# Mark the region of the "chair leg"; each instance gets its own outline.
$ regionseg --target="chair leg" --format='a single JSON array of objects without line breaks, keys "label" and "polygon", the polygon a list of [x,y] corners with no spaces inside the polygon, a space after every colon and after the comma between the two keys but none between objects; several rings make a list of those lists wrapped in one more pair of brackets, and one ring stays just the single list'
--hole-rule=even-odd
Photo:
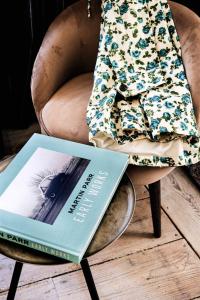
[{"label": "chair leg", "polygon": [[154,231],[154,235],[157,239],[158,238],[161,236],[161,195],[160,180],[148,185],[150,186],[149,187],[150,200],[152,217]]},{"label": "chair leg", "polygon": [[99,300],[99,298],[94,281],[90,268],[89,264],[87,259],[85,258],[80,262],[80,266],[81,265],[85,280],[87,284],[88,289],[92,300]]},{"label": "chair leg", "polygon": [[9,290],[7,297],[7,300],[14,300],[18,284],[22,269],[23,265],[23,263],[19,262],[16,261],[12,277]]}]

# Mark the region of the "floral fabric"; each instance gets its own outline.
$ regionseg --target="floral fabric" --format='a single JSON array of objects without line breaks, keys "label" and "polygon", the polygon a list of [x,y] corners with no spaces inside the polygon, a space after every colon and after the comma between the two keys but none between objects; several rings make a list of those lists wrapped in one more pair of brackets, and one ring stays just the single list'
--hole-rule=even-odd
[{"label": "floral fabric", "polygon": [[[176,166],[192,164],[200,161],[200,135],[198,131],[194,113],[191,95],[181,56],[181,49],[178,35],[176,31],[169,6],[166,0],[103,0],[101,26],[98,54],[94,74],[94,84],[87,110],[87,121],[89,128],[89,140],[97,146],[105,147],[107,145],[98,139],[110,139],[116,151],[124,151],[124,144],[130,149],[130,163],[138,165],[161,166]],[[161,152],[155,151],[137,152],[138,141],[146,147],[158,146]],[[174,140],[174,145],[179,145],[178,150],[172,145]]]}]

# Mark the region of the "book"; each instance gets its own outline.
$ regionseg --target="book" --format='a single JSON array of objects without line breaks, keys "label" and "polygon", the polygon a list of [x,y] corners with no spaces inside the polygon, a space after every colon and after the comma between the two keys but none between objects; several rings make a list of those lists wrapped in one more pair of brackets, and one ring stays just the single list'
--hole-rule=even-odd
[{"label": "book", "polygon": [[128,163],[128,154],[113,151],[99,148],[44,135],[35,133],[31,137],[16,155],[9,165],[0,175],[0,238],[8,240],[76,263],[80,263],[99,225],[127,167]]}]

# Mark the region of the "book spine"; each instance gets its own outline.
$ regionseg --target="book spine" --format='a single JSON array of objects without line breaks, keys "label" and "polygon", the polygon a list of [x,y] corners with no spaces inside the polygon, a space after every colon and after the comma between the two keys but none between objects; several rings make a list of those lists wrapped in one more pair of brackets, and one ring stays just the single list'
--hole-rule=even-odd
[{"label": "book spine", "polygon": [[35,242],[22,238],[12,234],[1,231],[0,232],[0,238],[25,246],[39,251],[45,253],[58,257],[64,259],[71,261],[75,263],[79,263],[80,262],[78,257],[75,255],[61,251],[57,249]]}]

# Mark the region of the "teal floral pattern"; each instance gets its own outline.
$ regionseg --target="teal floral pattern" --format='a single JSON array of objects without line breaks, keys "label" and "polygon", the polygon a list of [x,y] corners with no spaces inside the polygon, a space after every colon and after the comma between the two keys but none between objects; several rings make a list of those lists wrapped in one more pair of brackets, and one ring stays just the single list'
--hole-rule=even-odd
[{"label": "teal floral pattern", "polygon": [[152,143],[158,142],[165,147],[172,141],[181,140],[182,147],[176,152],[171,151],[165,156],[152,153],[147,155],[138,154],[136,148],[134,153],[130,153],[130,163],[138,165],[161,166],[178,166],[192,164],[200,161],[200,135],[197,128],[189,85],[187,80],[181,55],[181,49],[178,35],[175,28],[170,8],[166,0],[102,0],[102,6],[101,27],[97,60],[94,73],[94,84],[87,110],[87,123],[89,127],[89,138],[91,142],[98,146],[95,139],[101,133],[105,136],[110,137],[118,146],[130,143],[147,140]]}]

